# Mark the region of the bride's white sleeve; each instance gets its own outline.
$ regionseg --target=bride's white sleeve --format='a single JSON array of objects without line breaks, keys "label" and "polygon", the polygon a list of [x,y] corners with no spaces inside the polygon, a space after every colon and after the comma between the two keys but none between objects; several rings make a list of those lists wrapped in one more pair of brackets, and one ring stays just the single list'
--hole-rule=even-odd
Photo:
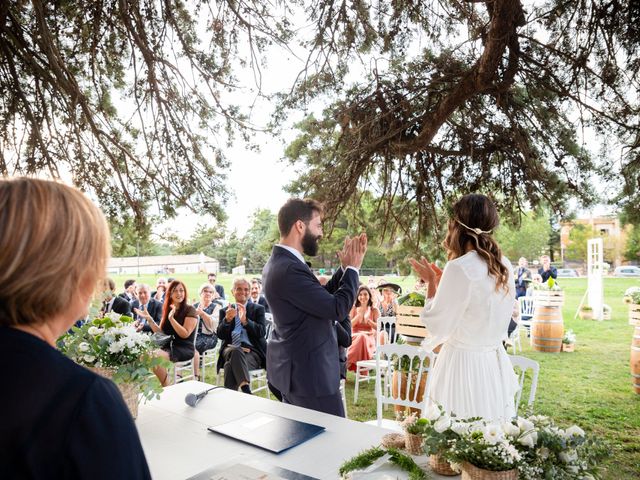
[{"label": "bride's white sleeve", "polygon": [[454,263],[448,263],[445,267],[439,286],[434,297],[427,301],[420,317],[427,329],[428,335],[423,344],[424,348],[431,349],[446,340],[457,328],[462,318],[463,313],[467,307],[471,291],[471,282],[461,267]]}]

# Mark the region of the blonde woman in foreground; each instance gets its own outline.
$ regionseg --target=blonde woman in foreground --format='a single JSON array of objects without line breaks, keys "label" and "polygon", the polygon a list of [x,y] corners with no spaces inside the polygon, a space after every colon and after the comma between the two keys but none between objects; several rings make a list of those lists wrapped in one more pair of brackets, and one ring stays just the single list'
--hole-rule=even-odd
[{"label": "blonde woman in foreground", "polygon": [[0,363],[8,368],[0,401],[0,478],[59,479],[148,479],[150,475],[135,425],[117,387],[111,382],[76,364],[56,350],[56,342],[77,320],[86,317],[91,298],[100,279],[104,278],[110,250],[109,231],[102,213],[78,190],[56,182],[24,178],[0,179]]},{"label": "blonde woman in foreground", "polygon": [[431,337],[425,340],[423,347],[429,349],[441,344],[442,348],[434,365],[429,402],[441,405],[448,412],[463,418],[480,416],[492,421],[507,420],[515,416],[514,398],[518,385],[516,376],[501,342],[508,327],[515,297],[515,286],[511,264],[501,251],[492,234],[498,226],[499,218],[494,203],[485,195],[471,194],[463,197],[453,205],[453,214],[448,224],[448,234],[443,244],[447,251],[449,260],[444,269],[438,285],[438,270],[424,258],[410,261],[417,275],[427,284],[427,301],[421,317]]}]

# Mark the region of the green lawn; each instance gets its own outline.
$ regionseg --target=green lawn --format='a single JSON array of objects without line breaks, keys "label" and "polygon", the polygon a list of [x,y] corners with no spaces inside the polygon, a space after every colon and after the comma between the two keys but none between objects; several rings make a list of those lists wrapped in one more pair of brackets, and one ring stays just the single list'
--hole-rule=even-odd
[{"label": "green lawn", "polygon": [[[604,478],[613,480],[638,478],[640,470],[640,395],[636,395],[631,386],[629,371],[630,343],[634,327],[628,325],[627,307],[622,300],[623,293],[629,286],[640,285],[639,279],[606,278],[604,282],[605,302],[613,308],[612,320],[601,322],[573,319],[577,307],[586,289],[587,281],[583,278],[559,280],[565,291],[566,301],[563,311],[565,329],[572,328],[577,335],[578,341],[575,353],[547,354],[533,351],[523,335],[523,354],[539,362],[541,369],[534,412],[554,417],[558,423],[566,425],[576,423],[592,433],[602,436],[612,445],[611,455],[604,465]],[[349,375],[347,386],[348,417],[357,420],[375,419],[375,404],[373,382],[361,385],[358,405],[353,405],[353,374]],[[190,298],[197,297],[197,288],[206,278],[205,274],[180,275],[187,286]],[[412,277],[388,279],[395,281],[409,291],[416,281]],[[217,280],[230,292],[232,276],[221,274]],[[114,277],[120,292],[125,276]],[[155,276],[143,276],[140,280],[155,284]],[[393,410],[389,408],[386,413],[391,419]]]}]

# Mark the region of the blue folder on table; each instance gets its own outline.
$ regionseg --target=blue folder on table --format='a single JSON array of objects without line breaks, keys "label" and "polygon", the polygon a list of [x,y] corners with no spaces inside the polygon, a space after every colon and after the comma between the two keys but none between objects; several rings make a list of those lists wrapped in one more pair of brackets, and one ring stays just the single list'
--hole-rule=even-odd
[{"label": "blue folder on table", "polygon": [[279,453],[304,442],[324,431],[324,427],[295,420],[263,412],[255,412],[229,422],[207,428],[212,432],[221,434],[275,453]]}]

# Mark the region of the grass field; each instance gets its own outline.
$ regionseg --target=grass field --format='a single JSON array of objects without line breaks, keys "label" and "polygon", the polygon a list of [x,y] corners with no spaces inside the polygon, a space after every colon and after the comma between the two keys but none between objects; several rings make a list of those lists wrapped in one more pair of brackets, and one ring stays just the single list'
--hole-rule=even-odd
[{"label": "grass field", "polygon": [[[576,423],[585,429],[606,439],[612,446],[611,454],[604,464],[604,478],[614,480],[640,478],[640,396],[633,393],[629,372],[630,345],[633,329],[628,323],[626,306],[622,300],[623,293],[629,286],[640,285],[639,279],[606,278],[604,282],[605,303],[612,307],[612,320],[601,322],[574,319],[574,315],[587,286],[586,278],[560,279],[566,298],[563,313],[565,329],[573,329],[577,336],[577,347],[575,353],[547,354],[533,351],[523,335],[523,355],[538,361],[541,369],[534,409],[536,413],[552,416],[559,423],[565,425]],[[353,374],[349,375],[347,386],[348,416],[352,419],[364,421],[375,418],[375,403],[373,383],[361,385],[358,405],[353,405]],[[204,274],[180,276],[187,285],[190,299],[196,297],[198,286],[207,279]],[[410,290],[416,281],[413,277],[391,279],[403,286],[405,290]],[[230,295],[232,276],[220,274],[218,281]],[[138,280],[155,285],[155,276],[143,277]],[[115,277],[119,292],[125,277]],[[392,418],[392,409],[388,409],[386,414]]]}]

